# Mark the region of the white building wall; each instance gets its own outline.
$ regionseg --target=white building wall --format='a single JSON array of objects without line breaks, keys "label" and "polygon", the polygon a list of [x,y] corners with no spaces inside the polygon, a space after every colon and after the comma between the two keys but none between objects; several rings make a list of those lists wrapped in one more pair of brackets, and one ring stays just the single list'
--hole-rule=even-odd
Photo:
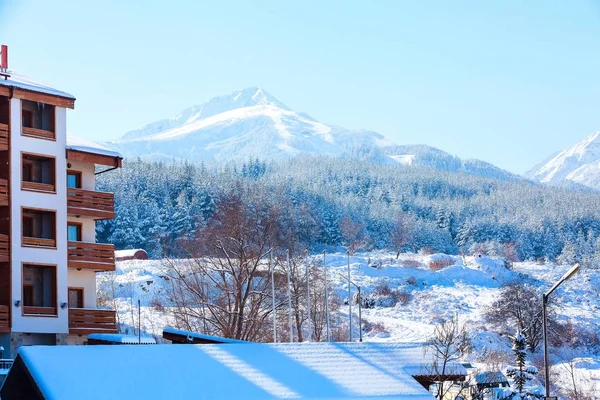
[{"label": "white building wall", "polygon": [[96,309],[96,274],[94,271],[84,270],[79,271],[71,268],[68,271],[68,287],[83,288],[84,296],[84,308],[89,308]]},{"label": "white building wall", "polygon": [[95,190],[95,165],[91,163],[87,163],[79,161],[67,161],[72,166],[68,169],[82,172],[82,189],[91,190]]},{"label": "white building wall", "polygon": [[[60,309],[60,304],[67,301],[67,250],[66,229],[67,219],[66,196],[66,108],[56,107],[55,125],[56,141],[25,137],[21,135],[21,100],[12,98],[11,103],[11,130],[10,134],[11,146],[11,181],[10,186],[11,200],[11,253],[13,298],[12,305],[12,331],[32,333],[68,333],[68,309]],[[14,303],[17,299],[22,303],[22,263],[36,263],[56,265],[57,297],[57,316],[22,316],[22,306],[16,307]],[[28,248],[21,246],[22,230],[22,207],[50,209],[56,211],[57,249]],[[56,157],[56,194],[21,191],[21,151]]]}]

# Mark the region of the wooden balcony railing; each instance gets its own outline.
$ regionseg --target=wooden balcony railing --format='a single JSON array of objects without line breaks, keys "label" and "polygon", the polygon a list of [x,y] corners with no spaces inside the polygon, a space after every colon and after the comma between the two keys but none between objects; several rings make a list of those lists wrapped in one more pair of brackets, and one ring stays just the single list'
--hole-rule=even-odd
[{"label": "wooden balcony railing", "polygon": [[55,248],[56,246],[56,239],[37,238],[33,237],[23,237],[22,240],[22,246],[40,247]]},{"label": "wooden balcony railing", "polygon": [[97,219],[110,219],[114,218],[114,194],[110,193],[93,191],[89,190],[69,188],[67,200],[68,212],[70,214],[80,216],[88,216]]},{"label": "wooden balcony railing", "polygon": [[0,305],[0,333],[5,333],[10,332],[10,310],[9,306],[4,305]]},{"label": "wooden balcony railing", "polygon": [[9,203],[9,187],[8,180],[4,179],[0,179],[0,206],[7,206]]},{"label": "wooden balcony railing", "polygon": [[0,123],[0,150],[8,150],[9,142],[9,128],[8,124],[6,124]]},{"label": "wooden balcony railing", "polygon": [[8,262],[10,259],[10,249],[9,236],[4,234],[0,234],[0,262]]},{"label": "wooden balcony railing", "polygon": [[55,132],[35,128],[27,127],[22,127],[22,135],[51,140],[55,140]]},{"label": "wooden balcony railing", "polygon": [[26,315],[34,315],[39,316],[46,315],[53,316],[57,315],[57,307],[48,307],[28,306],[23,306],[23,314]]},{"label": "wooden balcony railing", "polygon": [[68,313],[69,327],[69,333],[74,334],[87,335],[93,333],[117,333],[116,315],[115,311],[109,310],[88,309],[70,308]]},{"label": "wooden balcony railing", "polygon": [[86,243],[88,242],[68,241],[68,267],[72,268],[93,270],[96,271],[115,271],[115,266],[114,245],[110,244]]},{"label": "wooden balcony railing", "polygon": [[22,189],[27,190],[33,191],[50,192],[55,192],[55,185],[53,184],[40,183],[36,182],[22,181]]}]

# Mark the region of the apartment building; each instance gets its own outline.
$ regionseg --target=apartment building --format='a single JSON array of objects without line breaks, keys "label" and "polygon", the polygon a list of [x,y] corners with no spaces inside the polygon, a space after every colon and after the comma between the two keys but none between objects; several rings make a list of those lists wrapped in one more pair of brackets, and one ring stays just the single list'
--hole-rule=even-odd
[{"label": "apartment building", "polygon": [[5,350],[4,356],[14,357],[19,346],[38,344],[81,344],[90,333],[112,333],[116,331],[115,312],[96,308],[96,272],[115,270],[114,249],[112,245],[95,243],[95,221],[114,218],[114,199],[112,194],[94,191],[97,174],[122,166],[119,154],[89,142],[67,138],[67,109],[74,109],[75,98],[69,94],[34,82],[8,70],[6,46],[1,47],[2,56],[0,66],[0,344]]}]

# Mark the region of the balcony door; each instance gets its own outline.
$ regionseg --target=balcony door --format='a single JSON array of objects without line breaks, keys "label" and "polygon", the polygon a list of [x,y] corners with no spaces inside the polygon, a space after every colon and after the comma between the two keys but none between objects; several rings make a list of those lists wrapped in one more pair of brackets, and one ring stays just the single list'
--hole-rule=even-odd
[{"label": "balcony door", "polygon": [[68,225],[67,229],[67,233],[68,241],[82,241],[82,225],[78,223],[69,222]]},{"label": "balcony door", "polygon": [[83,288],[77,288],[69,287],[68,290],[68,304],[69,308],[83,308],[84,304],[83,299]]},{"label": "balcony door", "polygon": [[27,264],[23,266],[23,282],[22,289],[23,313],[33,315],[57,315],[56,279],[56,267],[49,265],[33,265]]},{"label": "balcony door", "polygon": [[82,175],[80,171],[76,171],[70,170],[68,171],[67,172],[67,187],[73,189],[79,189],[82,187],[81,180],[81,175]]}]

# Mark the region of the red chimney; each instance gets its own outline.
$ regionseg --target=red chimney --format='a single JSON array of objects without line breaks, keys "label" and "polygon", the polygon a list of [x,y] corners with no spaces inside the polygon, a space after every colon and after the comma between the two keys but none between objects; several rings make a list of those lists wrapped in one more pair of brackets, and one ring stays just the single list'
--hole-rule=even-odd
[{"label": "red chimney", "polygon": [[5,44],[0,47],[0,69],[8,70],[8,48]]}]

